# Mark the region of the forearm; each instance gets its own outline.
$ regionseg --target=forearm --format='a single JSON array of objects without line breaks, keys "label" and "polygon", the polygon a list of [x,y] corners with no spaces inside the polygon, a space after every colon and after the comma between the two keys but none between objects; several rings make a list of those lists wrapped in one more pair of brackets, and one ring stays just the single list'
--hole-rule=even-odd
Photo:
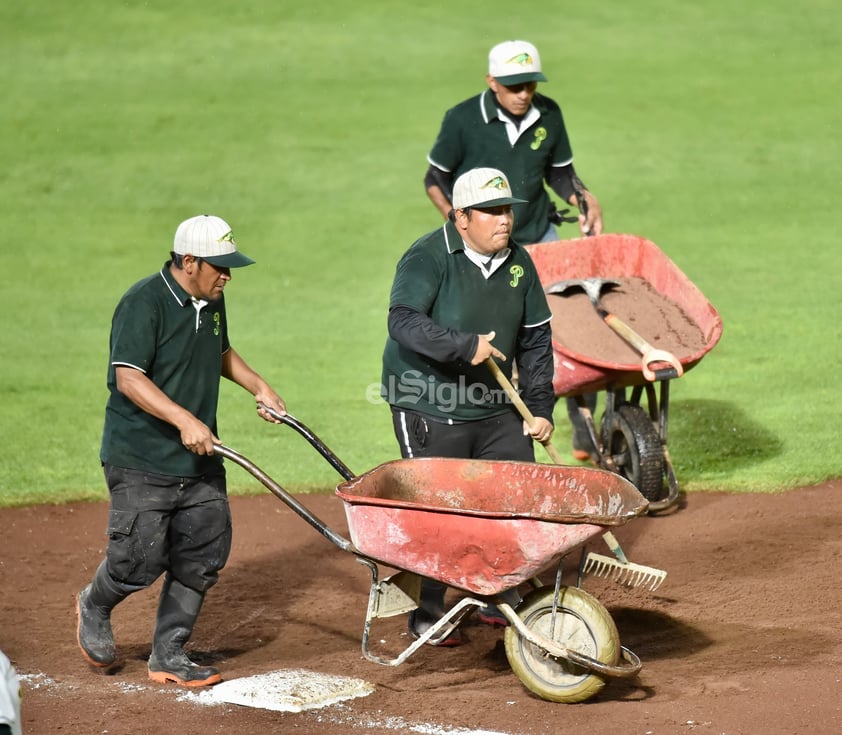
[{"label": "forearm", "polygon": [[580,224],[583,234],[600,235],[603,229],[603,217],[601,207],[595,196],[589,191],[576,172],[572,164],[565,166],[551,168],[547,173],[547,182],[556,194],[569,204],[578,208],[580,213]]},{"label": "forearm", "polygon": [[436,208],[441,214],[443,219],[447,220],[452,207],[451,203],[445,196],[440,188],[436,186],[432,186],[425,189],[428,197]]},{"label": "forearm", "polygon": [[187,410],[173,401],[141,371],[132,367],[116,366],[116,383],[118,391],[145,412],[182,430],[191,421],[196,421],[195,417]]},{"label": "forearm", "polygon": [[549,323],[538,327],[523,330],[519,337],[517,357],[519,384],[522,390],[523,401],[535,416],[545,418],[552,423],[555,398],[552,384],[554,372],[551,329]]},{"label": "forearm", "polygon": [[471,333],[463,332],[438,325],[429,316],[408,307],[398,306],[390,310],[388,320],[389,335],[403,346],[437,361],[446,363],[459,361],[470,362],[476,352],[479,336]]},{"label": "forearm", "polygon": [[249,366],[232,346],[222,356],[222,376],[240,386],[254,396],[268,388],[267,382],[255,371]]},{"label": "forearm", "polygon": [[263,419],[278,424],[278,419],[263,406],[280,415],[286,415],[285,401],[272,388],[263,377],[253,370],[237,352],[232,347],[222,355],[222,376],[241,386],[253,396],[258,406],[258,413]]},{"label": "forearm", "polygon": [[428,197],[441,214],[445,220],[448,219],[452,206],[452,191],[453,175],[442,170],[431,164],[426,172],[424,180],[425,188]]}]

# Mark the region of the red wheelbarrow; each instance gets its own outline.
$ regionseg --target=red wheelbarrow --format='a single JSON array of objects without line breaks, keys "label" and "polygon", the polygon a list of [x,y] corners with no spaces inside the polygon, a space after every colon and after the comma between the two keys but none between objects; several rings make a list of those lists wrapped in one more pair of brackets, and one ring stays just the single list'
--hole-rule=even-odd
[{"label": "red wheelbarrow", "polygon": [[[620,475],[595,468],[498,461],[433,458],[394,460],[356,477],[306,426],[290,415],[281,416],[267,408],[273,416],[302,434],[345,480],[335,489],[345,508],[351,540],[334,532],[252,462],[227,446],[217,446],[216,452],[240,465],[325,537],[368,568],[372,578],[361,648],[366,660],[395,667],[426,643],[441,641],[475,611],[494,603],[510,622],[505,632],[505,650],[512,669],[528,689],[550,702],[580,702],[596,694],[610,677],[632,677],[642,668],[638,657],[620,644],[618,631],[607,609],[580,587],[583,572],[605,573],[603,556],[583,553],[576,587],[562,586],[562,559],[593,537],[646,512],[648,501]],[[372,620],[408,613],[418,607],[421,577],[433,578],[465,593],[431,628],[396,656],[382,657],[369,649]],[[653,590],[667,573],[646,566],[608,560],[618,580],[625,570]],[[528,582],[532,590],[513,608],[511,591]],[[555,585],[544,585],[537,575],[557,565]],[[382,581],[379,576],[380,564],[398,571]]]},{"label": "red wheelbarrow", "polygon": [[[650,503],[649,513],[660,511],[673,506],[679,497],[678,483],[667,448],[667,432],[669,401],[669,382],[690,370],[716,345],[722,335],[722,321],[717,311],[678,267],[651,241],[633,235],[604,234],[599,236],[531,245],[527,246],[547,294],[563,290],[553,286],[572,282],[612,281],[621,287],[636,280],[646,284],[667,303],[677,306],[682,316],[698,329],[699,339],[659,365],[648,365],[646,351],[632,339],[626,339],[637,351],[607,330],[605,315],[589,310],[594,335],[599,334],[601,339],[612,339],[626,351],[618,357],[596,354],[588,349],[587,340],[578,343],[563,334],[563,326],[571,321],[585,321],[585,315],[570,316],[565,298],[547,296],[553,313],[554,389],[556,397],[574,397],[588,426],[596,452],[591,458],[597,466],[620,474],[631,481]],[[583,398],[584,394],[604,390],[607,395],[599,432]],[[646,409],[640,404],[645,394]],[[621,312],[622,300],[615,311]],[[653,349],[650,354],[664,353]]]}]

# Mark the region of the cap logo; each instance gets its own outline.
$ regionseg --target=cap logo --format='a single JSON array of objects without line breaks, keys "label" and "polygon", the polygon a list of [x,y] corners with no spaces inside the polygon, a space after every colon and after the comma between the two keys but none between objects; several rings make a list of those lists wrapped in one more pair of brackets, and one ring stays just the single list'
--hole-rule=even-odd
[{"label": "cap logo", "polygon": [[229,242],[234,245],[236,245],[234,238],[233,231],[229,230],[227,233],[218,239],[218,242]]},{"label": "cap logo", "polygon": [[478,188],[482,189],[486,189],[491,188],[495,189],[499,191],[507,190],[508,186],[506,181],[503,177],[499,176],[495,176],[495,177],[486,182],[486,183]]},{"label": "cap logo", "polygon": [[531,65],[533,64],[533,60],[530,54],[526,52],[523,52],[512,57],[505,62],[507,64],[517,64],[522,66]]}]

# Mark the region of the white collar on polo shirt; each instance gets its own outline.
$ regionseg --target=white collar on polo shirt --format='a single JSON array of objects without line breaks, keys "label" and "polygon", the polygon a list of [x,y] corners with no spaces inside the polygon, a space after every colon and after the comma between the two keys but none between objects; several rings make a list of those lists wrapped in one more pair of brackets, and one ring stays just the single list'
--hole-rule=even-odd
[{"label": "white collar on polo shirt", "polygon": [[464,247],[464,251],[469,260],[479,268],[485,278],[488,279],[505,261],[510,251],[508,247],[504,248],[491,256],[481,254],[471,249],[467,242],[463,241]]}]

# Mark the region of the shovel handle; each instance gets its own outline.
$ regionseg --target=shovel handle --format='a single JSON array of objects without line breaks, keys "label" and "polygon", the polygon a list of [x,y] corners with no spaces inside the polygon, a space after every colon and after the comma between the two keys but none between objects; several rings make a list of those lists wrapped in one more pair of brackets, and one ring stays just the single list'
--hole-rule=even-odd
[{"label": "shovel handle", "polygon": [[[519,395],[512,384],[492,357],[487,357],[485,363],[495,378],[528,426],[534,426],[536,419]],[[549,439],[541,443],[555,464],[564,464],[562,458]]]},{"label": "shovel handle", "polygon": [[654,363],[667,363],[676,371],[676,377],[681,377],[683,373],[683,367],[676,357],[671,353],[654,347],[628,325],[615,315],[602,310],[602,316],[605,323],[627,342],[640,352],[642,356],[642,371],[645,378],[650,382],[654,382],[657,376],[650,366]]}]

